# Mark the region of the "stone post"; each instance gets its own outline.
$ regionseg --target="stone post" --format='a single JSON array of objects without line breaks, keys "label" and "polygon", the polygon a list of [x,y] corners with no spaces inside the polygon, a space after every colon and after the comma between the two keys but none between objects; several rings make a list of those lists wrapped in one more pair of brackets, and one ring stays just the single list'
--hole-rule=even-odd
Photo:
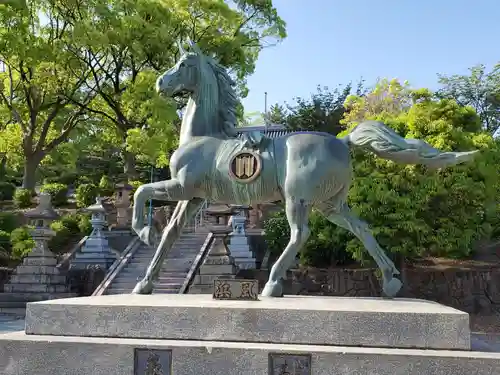
[{"label": "stone post", "polygon": [[230,241],[229,248],[234,259],[236,266],[240,269],[256,269],[256,261],[250,248],[246,230],[247,219],[246,214],[248,207],[244,206],[235,206],[234,208],[237,210],[236,215],[231,216],[232,232],[230,236]]},{"label": "stone post", "polygon": [[[217,224],[209,227],[210,232],[213,234],[213,240],[207,256],[203,264],[198,271],[189,290],[189,293],[208,294],[213,294],[214,280],[221,279],[235,279],[238,269],[235,265],[234,260],[226,244],[228,235],[233,229],[226,224]],[[218,222],[222,219],[227,222],[230,215],[232,215],[232,211],[226,212],[219,211],[210,213],[211,216],[216,216]]]},{"label": "stone post", "polygon": [[103,198],[97,196],[95,204],[90,206],[85,210],[91,213],[91,222],[93,230],[87,239],[81,250],[75,254],[75,258],[72,261],[71,268],[84,269],[90,266],[96,266],[105,269],[109,268],[116,258],[113,251],[110,247],[107,239],[104,234],[104,229],[106,225],[106,212],[102,203]]},{"label": "stone post", "polygon": [[130,185],[125,183],[121,183],[116,185],[115,198],[116,216],[117,216],[116,220],[117,222],[115,228],[118,229],[125,229],[130,230],[131,224],[132,215],[131,202],[131,193],[134,188]]},{"label": "stone post", "polygon": [[60,216],[53,209],[51,205],[51,198],[49,194],[42,193],[39,197],[39,205],[34,209],[29,211],[25,214],[33,228],[30,232],[35,244],[33,250],[23,259],[23,263],[17,267],[9,283],[4,286],[5,293],[13,293],[32,294],[31,298],[24,296],[29,300],[40,300],[64,297],[69,295],[65,275],[61,275],[56,267],[57,261],[55,256],[48,247],[48,242],[56,234],[50,227],[51,223]]}]

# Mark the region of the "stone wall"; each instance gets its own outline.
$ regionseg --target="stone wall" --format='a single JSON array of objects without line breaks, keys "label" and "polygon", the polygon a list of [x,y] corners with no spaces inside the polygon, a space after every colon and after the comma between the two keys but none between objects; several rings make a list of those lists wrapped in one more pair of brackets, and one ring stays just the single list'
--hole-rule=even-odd
[{"label": "stone wall", "polygon": [[4,291],[3,290],[3,287],[4,285],[8,280],[13,271],[13,269],[12,268],[4,267],[0,267],[0,292]]},{"label": "stone wall", "polygon": [[[417,298],[435,301],[471,313],[487,313],[496,310],[500,305],[500,267],[448,267],[444,268],[434,267],[404,267],[400,276],[405,286],[398,297]],[[317,295],[369,297],[380,296],[380,289],[379,282],[374,269],[346,269],[336,268],[328,269],[300,268],[289,271],[288,278],[285,282],[285,294]],[[262,288],[268,275],[268,270],[246,270],[240,272],[238,277],[245,278],[257,278]]]}]

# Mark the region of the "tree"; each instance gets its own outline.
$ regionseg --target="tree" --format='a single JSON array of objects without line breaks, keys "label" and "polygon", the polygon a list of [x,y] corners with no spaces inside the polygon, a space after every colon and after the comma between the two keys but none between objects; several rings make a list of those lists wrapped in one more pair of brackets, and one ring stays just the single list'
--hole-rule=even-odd
[{"label": "tree", "polygon": [[192,39],[207,53],[218,58],[221,63],[231,69],[238,83],[241,96],[246,95],[245,77],[253,72],[258,54],[264,46],[271,45],[285,37],[285,24],[279,17],[270,0],[259,1],[243,0],[230,2],[219,1],[165,0],[161,1],[109,0],[95,0],[90,2],[76,2],[77,10],[70,14],[86,13],[85,21],[75,26],[73,53],[92,73],[87,85],[95,86],[100,98],[84,108],[100,119],[109,138],[117,147],[121,147],[124,159],[125,171],[130,179],[135,177],[135,153],[143,160],[148,160],[159,166],[167,166],[170,153],[175,147],[179,122],[176,114],[177,106],[173,100],[159,97],[153,90],[155,80],[159,71],[173,65],[178,57],[176,40]]},{"label": "tree", "polygon": [[[345,112],[344,103],[347,98],[351,93],[353,85],[349,84],[343,87],[340,86],[332,91],[327,87],[318,87],[316,92],[312,94],[310,98],[305,99],[299,97],[295,99],[295,104],[280,105],[272,106],[267,116],[270,122],[283,124],[288,128],[295,130],[303,130],[327,132],[335,135],[342,131],[343,127],[340,122]],[[359,83],[356,93],[361,94],[362,88],[362,83]]]},{"label": "tree", "polygon": [[33,189],[36,182],[36,172],[42,160],[60,145],[68,140],[70,136],[86,119],[85,113],[82,108],[90,103],[94,97],[94,92],[91,87],[83,90],[89,72],[66,48],[71,37],[71,25],[52,10],[58,4],[41,0],[30,2],[26,8],[5,7],[0,14],[0,59],[3,63],[3,70],[0,75],[0,152],[6,153],[7,159],[13,163],[23,165],[23,188]]},{"label": "tree", "polygon": [[470,106],[474,108],[478,114],[486,130],[493,135],[499,130],[500,126],[500,63],[495,65],[491,72],[486,72],[486,67],[483,65],[478,65],[470,68],[470,75],[454,75],[450,76],[442,75],[438,75],[439,82],[442,86],[438,93],[440,97],[453,99],[463,106]]},{"label": "tree", "polygon": [[[390,253],[412,258],[431,255],[458,258],[465,258],[471,255],[477,242],[490,240],[500,235],[499,227],[500,207],[497,202],[500,191],[500,144],[483,130],[480,119],[473,108],[461,106],[451,99],[435,99],[430,90],[414,90],[407,84],[401,84],[397,81],[382,80],[367,95],[350,97],[346,102],[348,109],[341,123],[349,129],[366,119],[382,120],[401,135],[410,138],[420,138],[443,150],[458,151],[477,149],[482,150],[474,162],[440,171],[429,171],[423,166],[405,166],[376,157],[372,154],[353,149],[354,180],[349,193],[349,203],[357,214],[369,223],[380,245]],[[312,236],[301,259],[307,264],[318,266],[330,265],[346,251],[359,261],[368,260],[363,245],[353,236],[316,215],[311,220]]]}]

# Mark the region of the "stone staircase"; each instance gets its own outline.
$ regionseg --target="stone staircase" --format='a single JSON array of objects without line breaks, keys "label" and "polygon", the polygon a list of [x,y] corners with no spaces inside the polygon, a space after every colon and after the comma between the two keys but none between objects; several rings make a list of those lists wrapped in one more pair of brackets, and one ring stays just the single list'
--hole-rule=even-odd
[{"label": "stone staircase", "polygon": [[[174,245],[164,262],[158,279],[155,284],[154,294],[178,293],[185,280],[193,262],[197,256],[208,235],[208,231],[200,228],[195,232],[184,232]],[[148,265],[153,256],[155,250],[142,243],[125,267],[118,273],[104,293],[105,294],[127,294],[131,292],[138,280],[143,276]]]}]

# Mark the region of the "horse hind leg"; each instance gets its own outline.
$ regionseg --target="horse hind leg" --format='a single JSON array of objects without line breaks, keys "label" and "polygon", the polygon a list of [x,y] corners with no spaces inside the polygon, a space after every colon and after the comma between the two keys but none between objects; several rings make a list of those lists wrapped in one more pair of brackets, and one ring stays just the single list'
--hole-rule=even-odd
[{"label": "horse hind leg", "polygon": [[383,293],[389,297],[393,297],[398,293],[402,286],[401,281],[394,276],[400,273],[392,261],[387,256],[385,252],[380,246],[371,232],[366,222],[355,216],[345,202],[338,211],[322,211],[326,218],[333,223],[351,232],[361,241],[368,252],[374,260],[382,273],[383,285]]},{"label": "horse hind leg", "polygon": [[290,239],[285,249],[273,266],[270,273],[269,279],[260,295],[268,297],[283,297],[283,289],[282,280],[286,277],[286,273],[295,260],[297,254],[304,244],[306,243],[310,233],[308,223],[310,207],[303,199],[298,202],[287,200],[285,203],[286,216],[291,230]]}]

